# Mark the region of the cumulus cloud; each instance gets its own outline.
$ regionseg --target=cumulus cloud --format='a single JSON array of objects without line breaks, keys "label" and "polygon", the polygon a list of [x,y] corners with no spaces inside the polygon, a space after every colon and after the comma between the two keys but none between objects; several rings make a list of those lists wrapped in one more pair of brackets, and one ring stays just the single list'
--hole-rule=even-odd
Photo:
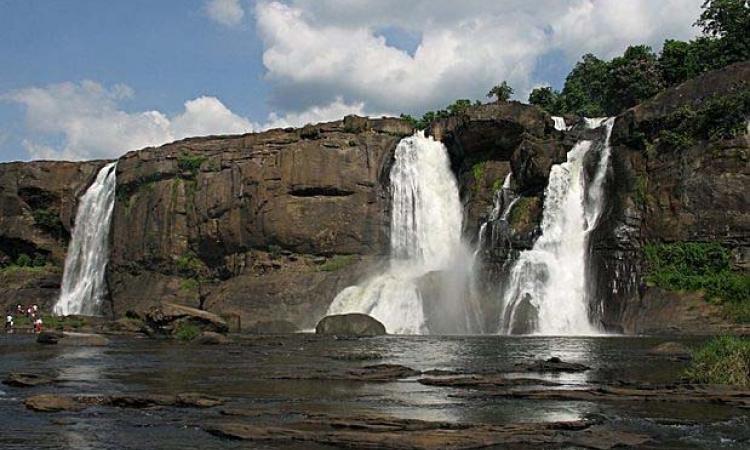
[{"label": "cumulus cloud", "polygon": [[207,0],[205,4],[205,11],[209,18],[224,26],[236,26],[240,24],[245,14],[243,7],[241,5],[239,0]]},{"label": "cumulus cloud", "polygon": [[[117,157],[128,151],[159,145],[186,137],[212,135],[239,134],[271,128],[295,126],[339,119],[348,114],[366,114],[363,103],[347,103],[336,97],[331,103],[284,115],[273,113],[262,123],[254,123],[244,117],[233,112],[215,97],[203,96],[185,102],[183,112],[170,116],[159,111],[126,112],[120,103],[134,96],[133,90],[126,85],[118,85],[108,88],[90,80],[78,83],[69,82],[42,87],[33,87],[22,89],[0,96],[0,100],[12,101],[25,106],[26,124],[31,138],[23,139],[22,144],[31,159],[79,160]],[[48,141],[60,141],[57,146]]]},{"label": "cumulus cloud", "polygon": [[[264,43],[263,63],[267,71],[265,78],[273,84],[271,103],[282,111],[294,111],[329,104],[339,98],[350,104],[362,103],[367,110],[393,110],[414,113],[443,106],[457,98],[482,98],[490,86],[507,79],[523,99],[533,86],[550,80],[534,79],[535,68],[540,59],[552,52],[563,53],[571,65],[584,53],[592,52],[606,58],[622,52],[628,44],[646,43],[658,49],[665,38],[691,38],[697,31],[690,26],[697,16],[702,0],[667,0],[656,2],[649,0],[575,0],[563,2],[558,0],[487,2],[483,0],[466,0],[457,5],[453,0],[418,0],[403,2],[399,0],[359,1],[329,0],[293,0],[289,3],[262,1],[256,4],[257,29]],[[409,52],[391,44],[379,30],[395,28],[422,37],[415,51]]]},{"label": "cumulus cloud", "polygon": [[159,111],[125,112],[120,105],[121,101],[133,96],[133,90],[123,84],[107,88],[93,81],[84,81],[80,83],[69,82],[42,87],[25,88],[3,95],[3,99],[22,104],[26,109],[26,124],[31,134],[60,137],[62,144],[57,147],[28,138],[23,143],[31,159],[67,159],[72,160],[116,157],[127,151],[160,144],[190,136],[210,134],[226,134],[247,132],[253,129],[252,124],[246,119],[233,113],[215,97],[201,97],[185,102],[185,111],[171,118]]}]

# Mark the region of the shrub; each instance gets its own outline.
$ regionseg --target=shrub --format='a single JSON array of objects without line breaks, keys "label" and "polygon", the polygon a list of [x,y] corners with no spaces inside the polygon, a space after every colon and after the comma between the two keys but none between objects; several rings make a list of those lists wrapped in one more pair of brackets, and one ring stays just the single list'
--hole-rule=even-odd
[{"label": "shrub", "polygon": [[336,255],[318,267],[320,271],[330,272],[337,271],[351,264],[354,260],[354,255]]},{"label": "shrub", "polygon": [[186,153],[181,155],[178,159],[178,166],[180,170],[192,173],[193,175],[197,174],[201,166],[207,159],[206,157],[198,155],[190,155]]},{"label": "shrub", "polygon": [[187,322],[180,322],[177,326],[173,334],[175,338],[184,341],[190,341],[196,338],[201,333],[201,329],[197,325]]},{"label": "shrub", "polygon": [[691,366],[686,372],[686,376],[694,382],[710,384],[723,384],[750,387],[750,337],[722,336],[713,339],[693,352],[693,358]]},{"label": "shrub", "polygon": [[497,102],[507,102],[510,98],[514,91],[514,90],[505,80],[499,85],[494,86],[486,95],[490,98],[495,97]]},{"label": "shrub", "polygon": [[478,183],[483,179],[485,171],[486,166],[486,162],[482,161],[484,162],[479,162],[474,164],[472,167],[472,172],[474,179],[475,182]]},{"label": "shrub", "polygon": [[20,254],[17,259],[16,261],[16,265],[20,267],[31,267],[33,266],[33,262],[32,260],[28,255],[24,254]]},{"label": "shrub", "polygon": [[750,276],[731,270],[731,256],[728,250],[719,244],[714,243],[681,242],[669,244],[649,244],[644,247],[644,253],[648,266],[646,280],[660,287],[671,290],[703,290],[707,299],[722,303],[726,315],[739,322],[750,322]]}]

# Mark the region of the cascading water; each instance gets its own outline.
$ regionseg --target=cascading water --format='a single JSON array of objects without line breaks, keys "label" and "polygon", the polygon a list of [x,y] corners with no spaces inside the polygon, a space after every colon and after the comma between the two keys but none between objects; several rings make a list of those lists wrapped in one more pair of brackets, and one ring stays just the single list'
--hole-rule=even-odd
[{"label": "cascading water", "polygon": [[[383,322],[389,333],[404,334],[422,334],[428,332],[429,311],[438,311],[437,317],[468,323],[460,329],[470,328],[474,320],[462,301],[471,272],[471,255],[462,243],[462,211],[456,179],[451,171],[447,150],[441,142],[425,137],[423,131],[400,141],[395,151],[395,161],[390,173],[392,209],[391,218],[391,238],[389,267],[382,273],[357,286],[350,286],[340,292],[329,307],[328,314],[339,314],[357,312],[368,314]],[[429,305],[424,304],[428,298],[441,297]],[[425,290],[438,291],[438,295],[426,295]]]},{"label": "cascading water", "polygon": [[552,116],[552,117],[554,124],[555,129],[559,131],[564,131],[568,130],[568,128],[563,117],[556,116]]},{"label": "cascading water", "polygon": [[60,297],[54,307],[55,315],[95,315],[99,313],[100,306],[105,293],[104,276],[109,254],[108,247],[110,224],[114,205],[116,182],[116,163],[111,163],[101,169],[93,183],[80,199],[72,236],[66,257]]},{"label": "cascading water", "polygon": [[584,165],[587,155],[592,151],[593,141],[581,141],[568,153],[566,162],[552,167],[545,197],[543,216],[541,226],[542,234],[535,243],[532,249],[522,252],[510,272],[510,279],[503,296],[503,312],[500,331],[507,334],[532,333],[553,335],[590,334],[598,332],[589,319],[589,301],[586,290],[586,262],[588,250],[588,235],[595,227],[601,214],[603,205],[603,184],[609,162],[610,152],[609,141],[614,119],[587,119],[587,127],[596,128],[606,121],[606,136],[600,150],[596,171],[591,182],[587,184],[584,173]]}]

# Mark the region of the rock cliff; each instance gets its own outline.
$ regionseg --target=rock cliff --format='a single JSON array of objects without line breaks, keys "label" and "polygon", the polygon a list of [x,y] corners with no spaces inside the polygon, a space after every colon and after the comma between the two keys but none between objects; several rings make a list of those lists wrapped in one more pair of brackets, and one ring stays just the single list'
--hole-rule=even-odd
[{"label": "rock cliff", "polygon": [[[349,116],[340,121],[245,135],[194,138],[129,153],[120,159],[107,280],[111,292],[106,313],[120,317],[128,310],[170,301],[212,311],[245,328],[275,320],[289,321],[300,329],[312,329],[339,290],[360,280],[385,258],[389,245],[389,172],[397,142],[414,131],[406,121],[391,118],[371,119]],[[697,140],[672,152],[654,151],[652,143],[661,123],[678,109],[746,88],[750,77],[750,63],[742,63],[708,74],[667,91],[617,117],[612,136],[613,148],[604,213],[593,235],[588,278],[594,291],[592,313],[606,329],[626,332],[691,331],[711,332],[731,327],[718,308],[704,301],[700,293],[670,292],[645,284],[643,245],[656,242],[720,242],[733,252],[735,266],[747,272],[750,245],[749,134],[729,138]],[[507,229],[495,230],[481,248],[485,330],[496,330],[506,263],[537,239],[550,167],[563,161],[576,141],[602,131],[586,130],[576,118],[565,118],[574,129],[564,133],[555,129],[553,119],[539,108],[514,102],[472,106],[462,114],[433,122],[426,132],[447,144],[464,206],[464,234],[468,242],[476,242],[479,228],[492,208],[494,195],[512,170],[511,188],[519,198],[509,212]],[[33,299],[49,307],[56,294],[76,200],[105,162],[66,163],[34,162],[0,164],[0,266],[15,265],[2,270],[4,303]],[[40,267],[16,268],[20,255],[26,255]]]}]

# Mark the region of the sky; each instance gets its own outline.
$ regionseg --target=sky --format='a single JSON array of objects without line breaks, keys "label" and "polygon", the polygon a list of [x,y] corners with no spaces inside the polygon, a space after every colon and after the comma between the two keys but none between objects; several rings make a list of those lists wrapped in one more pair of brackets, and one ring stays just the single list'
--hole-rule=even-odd
[{"label": "sky", "polygon": [[458,98],[483,99],[491,87],[505,79],[515,88],[515,99],[526,101],[529,91],[540,84],[561,88],[567,73],[585,52],[610,59],[632,44],[648,44],[658,51],[665,38],[690,39],[700,32],[693,25],[703,0],[293,0],[283,1],[261,0],[0,0],[0,162],[39,159],[83,160],[118,157],[128,151],[197,135],[241,133],[339,119],[347,114],[378,115],[418,114],[443,107]]}]

